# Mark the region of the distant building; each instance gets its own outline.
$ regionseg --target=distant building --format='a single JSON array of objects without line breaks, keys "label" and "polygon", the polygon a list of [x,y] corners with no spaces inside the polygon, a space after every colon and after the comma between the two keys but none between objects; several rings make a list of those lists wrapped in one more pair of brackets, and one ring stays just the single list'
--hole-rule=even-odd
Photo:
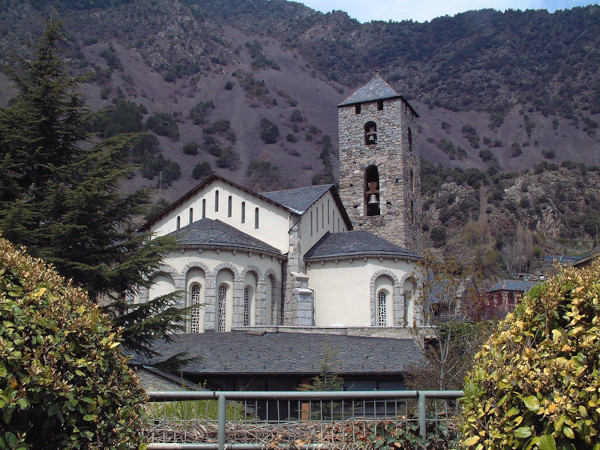
[{"label": "distant building", "polygon": [[487,309],[486,314],[501,318],[512,312],[527,291],[528,291],[538,284],[538,282],[514,280],[503,280],[492,287],[488,290],[486,295],[487,299]]}]

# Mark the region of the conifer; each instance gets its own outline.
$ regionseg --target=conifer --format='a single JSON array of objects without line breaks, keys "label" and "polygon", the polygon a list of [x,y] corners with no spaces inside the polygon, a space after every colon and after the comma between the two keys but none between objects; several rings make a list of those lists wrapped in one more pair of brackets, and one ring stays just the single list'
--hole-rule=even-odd
[{"label": "conifer", "polygon": [[166,252],[174,248],[175,242],[169,238],[150,239],[149,234],[137,233],[134,226],[135,219],[143,215],[148,205],[149,195],[145,190],[124,196],[119,190],[122,183],[136,168],[128,163],[134,135],[118,135],[96,144],[88,139],[91,115],[86,109],[77,91],[77,79],[68,75],[65,63],[60,56],[62,33],[60,22],[51,21],[35,50],[33,62],[21,59],[17,69],[11,75],[19,92],[9,107],[0,109],[0,165],[3,175],[0,180],[0,229],[4,238],[27,247],[28,252],[53,264],[60,273],[88,291],[91,300],[102,305],[113,317],[116,326],[124,326],[125,347],[148,354],[153,340],[159,337],[168,339],[169,332],[181,330],[185,311],[175,307],[178,295],[165,296],[142,306],[132,304],[130,300],[139,289],[148,285],[149,276],[158,269]]}]

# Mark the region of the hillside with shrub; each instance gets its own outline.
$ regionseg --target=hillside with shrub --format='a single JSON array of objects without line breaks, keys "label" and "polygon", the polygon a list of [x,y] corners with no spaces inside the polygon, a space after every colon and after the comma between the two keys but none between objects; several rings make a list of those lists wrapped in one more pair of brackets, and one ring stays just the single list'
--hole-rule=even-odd
[{"label": "hillside with shrub", "polygon": [[[340,11],[323,14],[298,3],[281,0],[56,0],[50,3],[37,0],[6,0],[0,9],[0,104],[8,105],[16,91],[7,77],[16,56],[27,59],[31,52],[25,41],[35,42],[52,14],[63,18],[67,32],[63,45],[72,72],[82,76],[81,97],[94,116],[92,130],[100,140],[121,133],[143,133],[131,146],[130,159],[140,168],[123,189],[152,188],[157,209],[185,192],[212,172],[265,191],[337,181],[337,105],[377,71],[410,101],[420,115],[418,142],[423,159],[431,165],[424,168],[425,233],[433,245],[479,260],[493,273],[537,267],[538,256],[589,249],[596,238],[596,173],[598,162],[600,106],[600,7],[592,6],[550,13],[543,11],[473,11],[424,23],[379,21],[362,24]],[[514,264],[510,248],[525,249]],[[532,243],[525,246],[515,243],[522,239]],[[565,201],[556,195],[574,196]],[[435,190],[427,187],[435,178]],[[483,241],[473,247],[472,239]]]}]

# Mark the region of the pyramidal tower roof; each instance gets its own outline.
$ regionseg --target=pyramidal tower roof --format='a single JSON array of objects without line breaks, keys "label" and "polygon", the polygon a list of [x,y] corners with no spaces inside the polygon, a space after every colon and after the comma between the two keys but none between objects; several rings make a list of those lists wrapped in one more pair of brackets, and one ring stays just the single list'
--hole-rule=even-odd
[{"label": "pyramidal tower roof", "polygon": [[377,73],[369,82],[357,90],[345,100],[337,106],[344,106],[373,101],[394,98],[400,98],[401,96],[384,80]]}]

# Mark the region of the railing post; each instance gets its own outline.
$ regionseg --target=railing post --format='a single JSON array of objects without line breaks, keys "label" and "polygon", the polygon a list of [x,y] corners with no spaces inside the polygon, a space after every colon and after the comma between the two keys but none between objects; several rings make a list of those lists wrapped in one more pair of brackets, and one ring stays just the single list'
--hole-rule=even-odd
[{"label": "railing post", "polygon": [[226,398],[224,394],[219,394],[218,397],[218,450],[225,450],[226,436]]},{"label": "railing post", "polygon": [[426,396],[425,392],[419,391],[418,396],[418,420],[420,432],[421,437],[426,441]]}]

